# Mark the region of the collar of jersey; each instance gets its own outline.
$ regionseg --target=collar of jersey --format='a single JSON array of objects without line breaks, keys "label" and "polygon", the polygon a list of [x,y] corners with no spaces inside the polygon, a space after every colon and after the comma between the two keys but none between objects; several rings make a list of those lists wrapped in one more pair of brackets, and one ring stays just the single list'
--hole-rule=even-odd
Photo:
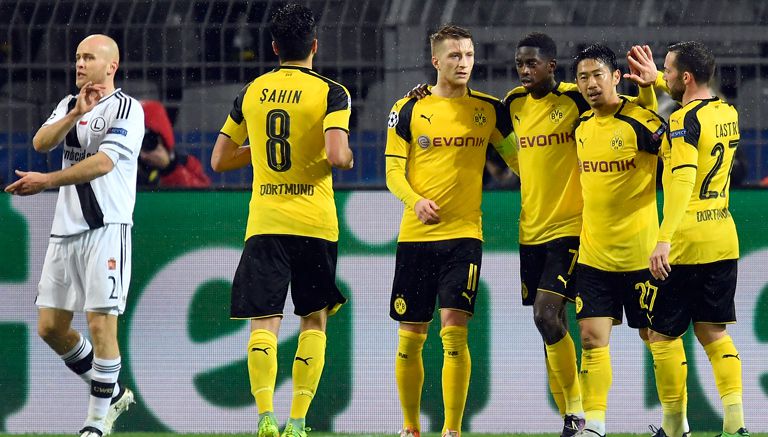
[{"label": "collar of jersey", "polygon": [[117,93],[121,91],[121,88],[116,88],[113,92],[106,96],[102,97],[99,101],[99,103],[102,103],[108,99],[113,96]]},{"label": "collar of jersey", "polygon": [[445,97],[439,96],[431,92],[431,90],[433,87],[432,85],[428,85],[428,90],[430,90],[430,94],[427,96],[435,97],[433,98],[444,100],[449,100],[472,97],[472,91],[468,86],[467,89],[467,93],[464,95],[456,97]]},{"label": "collar of jersey", "polygon": [[286,65],[281,65],[274,71],[277,71],[283,69],[294,69],[302,71],[313,71],[309,68],[300,66]]}]

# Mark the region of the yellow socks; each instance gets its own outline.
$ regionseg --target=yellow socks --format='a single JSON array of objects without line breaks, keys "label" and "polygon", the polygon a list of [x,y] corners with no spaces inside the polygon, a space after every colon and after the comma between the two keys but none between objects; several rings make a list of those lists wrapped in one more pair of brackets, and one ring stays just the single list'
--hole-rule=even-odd
[{"label": "yellow socks", "polygon": [[404,421],[403,429],[409,428],[420,431],[420,401],[424,379],[424,370],[422,356],[422,351],[427,335],[399,329],[398,334],[399,338],[398,351],[395,363],[395,374]]},{"label": "yellow socks", "polygon": [[608,395],[612,382],[612,371],[610,357],[609,346],[589,349],[582,349],[582,355],[580,381],[587,428],[596,432],[601,435],[605,435],[605,419]]},{"label": "yellow socks", "polygon": [[290,412],[290,419],[296,419],[305,418],[311,402],[315,394],[323,370],[326,344],[326,336],[324,332],[317,330],[306,330],[299,335],[298,344],[292,370],[293,384],[293,395]]},{"label": "yellow socks", "polygon": [[663,410],[662,427],[668,436],[680,436],[685,431],[684,414],[686,398],[687,361],[682,339],[678,338],[670,341],[663,341],[650,343],[650,348],[653,355],[657,391]]},{"label": "yellow socks", "polygon": [[[570,334],[567,331],[565,335],[560,341],[552,345],[545,345],[546,349],[547,365],[550,387],[560,410],[561,415],[570,414],[581,415],[583,411],[581,390],[578,377],[578,371],[576,363],[575,346]],[[555,391],[555,387],[560,388],[563,406],[558,401]],[[555,384],[551,381],[556,380]]]},{"label": "yellow socks", "polygon": [[467,340],[468,331],[466,327],[448,326],[439,331],[442,339],[444,352],[444,359],[442,373],[442,386],[445,416],[445,420],[442,432],[448,430],[461,431],[461,426],[468,390],[471,371],[471,360]]},{"label": "yellow socks", "polygon": [[561,386],[552,370],[547,354],[545,352],[545,361],[547,373],[547,378],[551,394],[561,416],[562,418],[565,414],[566,408],[566,404],[565,395]]},{"label": "yellow socks", "polygon": [[715,382],[723,404],[723,412],[724,416],[723,431],[731,434],[735,433],[744,426],[742,399],[742,369],[739,355],[730,336],[727,335],[703,347],[712,365]]},{"label": "yellow socks", "polygon": [[268,330],[258,329],[251,332],[248,345],[247,359],[250,384],[252,393],[256,402],[259,414],[274,411],[273,402],[273,396],[275,385],[277,370],[277,339],[274,333]]}]

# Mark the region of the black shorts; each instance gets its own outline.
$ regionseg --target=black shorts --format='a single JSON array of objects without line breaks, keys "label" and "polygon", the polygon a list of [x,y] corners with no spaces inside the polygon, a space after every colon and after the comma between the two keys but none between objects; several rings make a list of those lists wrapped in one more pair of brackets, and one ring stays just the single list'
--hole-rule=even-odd
[{"label": "black shorts", "polygon": [[405,242],[397,244],[396,266],[390,305],[390,315],[395,321],[417,323],[428,322],[432,320],[437,298],[441,309],[454,309],[473,314],[478,287],[482,253],[482,241],[471,238],[458,239],[429,242]]},{"label": "black shorts", "polygon": [[724,260],[711,263],[696,265],[673,265],[669,277],[661,283],[655,300],[648,310],[651,330],[670,337],[680,337],[685,333],[691,322],[698,323],[725,324],[734,323],[736,319],[734,299],[737,281],[737,260]]},{"label": "black shorts", "polygon": [[289,284],[296,314],[303,317],[326,308],[333,314],[346,300],[336,285],[335,280],[337,257],[337,243],[317,238],[288,235],[254,235],[247,240],[233,281],[231,299],[231,318],[246,319],[282,316]]},{"label": "black shorts", "polygon": [[600,270],[583,264],[578,264],[576,270],[576,320],[591,318],[606,317],[614,319],[614,325],[622,324],[624,312],[626,314],[628,326],[632,328],[646,328],[649,324],[646,311],[647,303],[658,288],[658,283],[647,269],[627,272],[612,272]]},{"label": "black shorts", "polygon": [[572,284],[568,286],[578,257],[579,237],[563,237],[542,244],[534,245],[526,245],[520,244],[519,248],[520,258],[520,270],[522,282],[522,302],[524,306],[530,306],[534,304],[537,292],[540,290],[561,296],[571,301],[575,301],[575,290]]}]

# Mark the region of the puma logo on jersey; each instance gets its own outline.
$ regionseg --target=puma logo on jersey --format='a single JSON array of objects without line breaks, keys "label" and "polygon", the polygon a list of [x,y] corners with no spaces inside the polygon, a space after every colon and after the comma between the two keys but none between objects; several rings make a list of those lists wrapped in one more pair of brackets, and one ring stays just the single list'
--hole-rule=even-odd
[{"label": "puma logo on jersey", "polygon": [[736,354],[725,354],[721,357],[724,358],[735,358],[740,361],[739,355],[738,353]]},{"label": "puma logo on jersey", "polygon": [[435,115],[433,114],[428,117],[423,114],[420,114],[420,117],[426,119],[429,123],[431,126],[431,118]]},{"label": "puma logo on jersey", "polygon": [[271,348],[269,347],[262,348],[254,347],[250,350],[253,352],[257,352],[256,351],[262,352],[266,355],[269,355],[267,351]]},{"label": "puma logo on jersey", "polygon": [[302,362],[308,366],[309,364],[309,359],[310,361],[313,357],[302,358],[298,356],[296,356],[294,361],[298,361]]},{"label": "puma logo on jersey", "polygon": [[462,292],[462,297],[463,297],[467,299],[469,304],[471,305],[473,296],[471,296],[466,292]]},{"label": "puma logo on jersey", "polygon": [[567,282],[569,282],[560,275],[559,276],[558,274],[557,279],[563,283],[564,287],[567,287]]},{"label": "puma logo on jersey", "polygon": [[521,119],[517,116],[519,115],[514,115],[514,119],[518,122],[519,125],[521,123]]}]

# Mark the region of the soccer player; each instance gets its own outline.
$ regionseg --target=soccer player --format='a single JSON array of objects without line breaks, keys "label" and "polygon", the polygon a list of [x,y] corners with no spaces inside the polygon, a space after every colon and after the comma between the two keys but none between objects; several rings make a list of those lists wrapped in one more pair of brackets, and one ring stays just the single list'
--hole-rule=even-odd
[{"label": "soccer player", "polygon": [[512,130],[499,100],[467,88],[474,64],[474,51],[471,34],[466,29],[449,25],[441,28],[430,36],[433,67],[437,70],[437,83],[423,100],[407,97],[396,102],[389,117],[386,150],[386,185],[405,205],[399,233],[394,281],[392,290],[390,316],[399,323],[399,339],[395,373],[404,420],[401,437],[420,436],[420,400],[424,378],[422,350],[438,299],[440,309],[441,335],[444,353],[442,384],[445,418],[442,430],[443,436],[456,437],[460,435],[471,370],[471,363],[467,339],[468,323],[473,313],[477,294],[482,252],[481,202],[483,170],[488,143],[492,143],[506,161],[514,152],[514,144],[506,138]]},{"label": "soccer player", "polygon": [[[32,195],[51,188],[60,189],[37,297],[39,335],[62,359],[68,367],[91,386],[87,417],[80,432],[83,437],[96,437],[109,434],[117,417],[134,402],[133,393],[118,381],[121,359],[117,336],[117,317],[124,312],[131,274],[131,229],[136,187],[137,161],[144,133],[144,113],[139,103],[115,87],[114,80],[120,61],[117,44],[108,36],[97,34],[84,38],[75,51],[76,84],[80,93],[63,98],[33,138],[33,146],[37,152],[48,152],[64,142],[62,170],[49,173],[16,171],[21,178],[4,189],[16,195]],[[74,311],[85,311],[91,341],[71,328]]]},{"label": "soccer player", "polygon": [[640,329],[640,338],[647,339],[647,321],[643,308],[658,287],[647,269],[647,255],[655,244],[658,230],[656,203],[655,178],[661,138],[668,128],[660,117],[618,95],[616,87],[621,77],[614,54],[609,48],[601,45],[592,45],[580,52],[574,60],[578,88],[592,109],[583,114],[575,132],[584,206],[579,255],[576,276],[576,309],[582,345],[582,356],[580,378],[586,422],[584,429],[575,435],[592,437],[605,435],[605,416],[612,375],[609,351],[609,341],[612,325],[622,323],[624,311],[630,327]]},{"label": "soccer player", "polygon": [[[711,94],[709,83],[714,74],[715,60],[711,51],[700,42],[682,42],[670,46],[664,62],[664,79],[672,97],[683,106],[670,116],[670,129],[662,148],[664,196],[664,216],[658,236],[658,242],[650,257],[650,271],[656,279],[664,281],[651,299],[648,311],[650,325],[649,338],[653,355],[658,394],[663,408],[662,425],[656,436],[678,436],[682,431],[681,411],[686,407],[684,393],[687,375],[687,361],[681,337],[693,321],[695,335],[704,349],[712,366],[716,385],[722,401],[724,417],[722,436],[748,436],[744,421],[742,402],[742,372],[739,354],[725,326],[736,321],[734,299],[737,279],[738,241],[735,225],[729,210],[729,176],[739,139],[738,113],[734,107]],[[650,51],[634,51],[636,56],[650,55]]]},{"label": "soccer player", "polygon": [[[576,143],[573,132],[580,114],[589,109],[589,105],[579,92],[576,84],[556,81],[556,44],[550,36],[535,31],[518,42],[515,63],[522,85],[510,91],[504,99],[518,142],[518,173],[521,179],[521,209],[519,233],[523,305],[533,306],[534,321],[545,343],[547,372],[551,391],[564,421],[561,437],[570,437],[584,426],[584,417],[574,343],[569,333],[565,307],[566,302],[574,300],[575,292],[570,279],[578,256],[583,204],[578,169]],[[655,109],[656,99],[652,86],[657,74],[650,72],[631,77],[640,87],[640,93],[636,100],[639,105]]]},{"label": "soccer player", "polygon": [[[219,172],[243,167],[249,164],[253,165],[253,187],[243,253],[232,285],[231,318],[251,320],[251,332],[247,352],[251,391],[257,404],[259,416],[258,437],[278,437],[278,429],[273,404],[277,367],[277,339],[289,283],[296,314],[301,317],[299,339],[293,366],[293,396],[289,418],[283,432],[283,437],[306,437],[305,418],[317,388],[324,365],[327,320],[346,300],[335,284],[337,256],[338,224],[333,192],[331,166],[348,170],[354,163],[348,140],[348,128],[350,113],[350,95],[343,86],[312,71],[312,60],[318,48],[316,22],[310,9],[296,4],[288,4],[277,10],[270,19],[273,50],[279,58],[279,67],[253,80],[240,92],[215,144],[211,159],[212,168]],[[251,146],[242,146],[247,139]]]}]

